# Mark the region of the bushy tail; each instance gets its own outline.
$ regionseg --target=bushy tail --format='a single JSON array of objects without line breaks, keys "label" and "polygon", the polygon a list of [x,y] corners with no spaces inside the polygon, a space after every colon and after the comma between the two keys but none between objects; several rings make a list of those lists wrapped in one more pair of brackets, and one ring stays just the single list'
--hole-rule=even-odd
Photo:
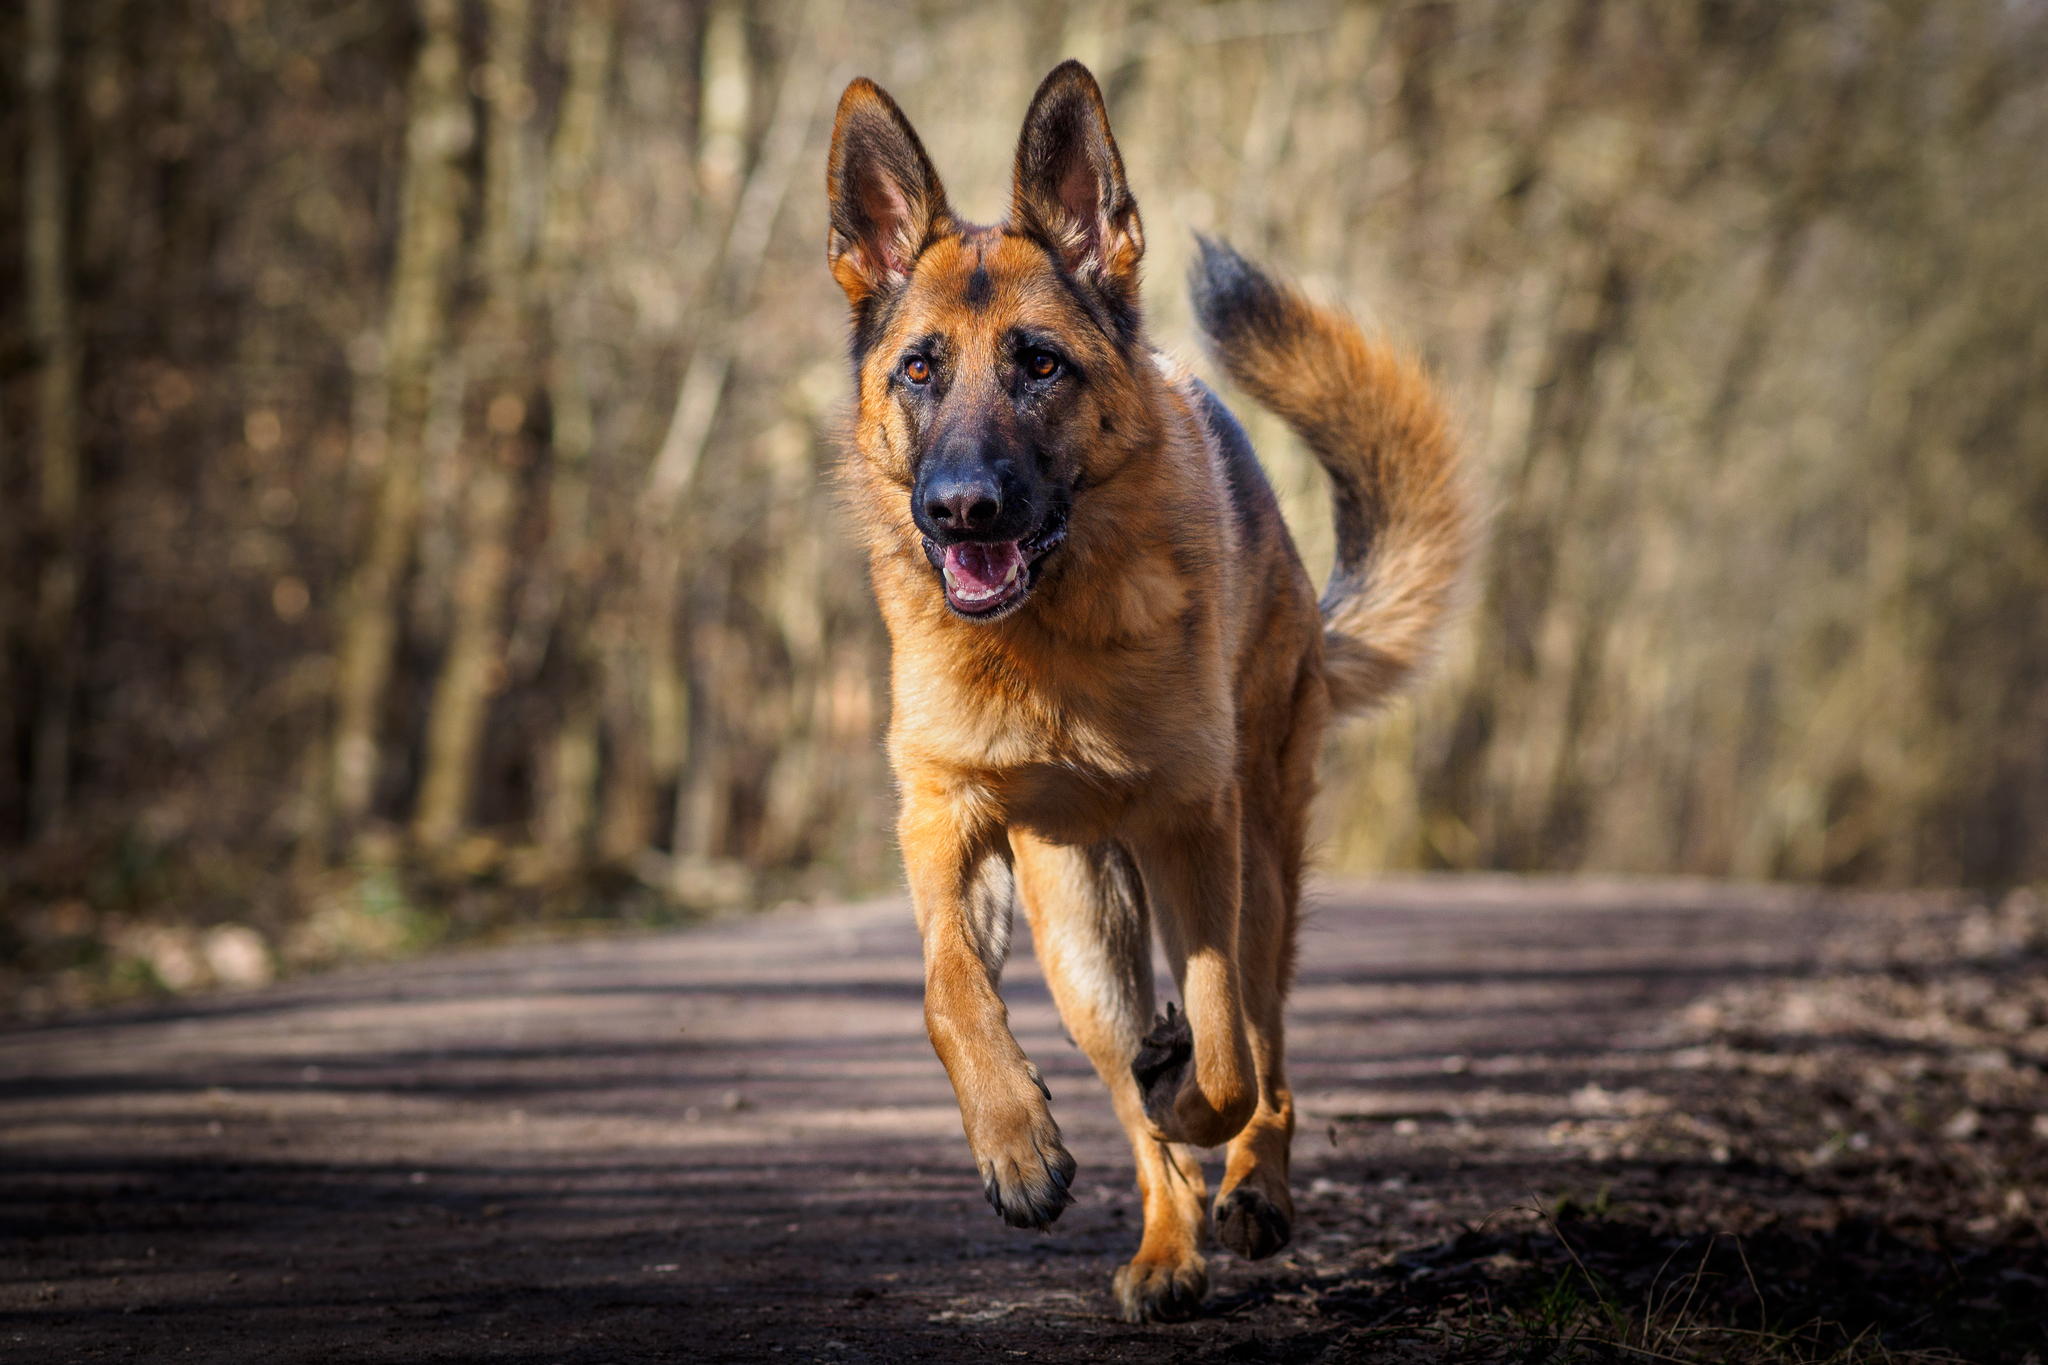
[{"label": "bushy tail", "polygon": [[1336,566],[1321,603],[1328,682],[1338,712],[1360,714],[1388,698],[1425,663],[1454,604],[1458,583],[1475,539],[1475,516],[1458,470],[1447,412],[1433,384],[1415,359],[1364,337],[1356,324],[1267,276],[1227,245],[1204,237],[1190,283],[1197,314],[1218,358],[1238,385],[1287,422],[1314,452],[1331,478],[1335,503]]}]

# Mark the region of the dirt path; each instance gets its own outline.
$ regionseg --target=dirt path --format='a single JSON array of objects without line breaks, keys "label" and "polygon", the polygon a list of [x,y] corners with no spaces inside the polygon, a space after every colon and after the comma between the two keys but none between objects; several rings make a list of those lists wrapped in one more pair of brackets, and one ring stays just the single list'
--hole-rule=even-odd
[{"label": "dirt path", "polygon": [[[1591,1255],[1614,1228],[1677,1247],[1686,1224],[1759,1232],[1855,1218],[1861,1168],[1793,1169],[1728,1151],[1730,1089],[1694,1036],[1703,1002],[1807,976],[1868,906],[1793,892],[1467,881],[1325,888],[1307,938],[1292,1016],[1302,1220],[1294,1249],[1257,1267],[1214,1254],[1215,1312],[1196,1323],[1138,1330],[1109,1318],[1108,1275],[1136,1243],[1129,1157],[1087,1064],[1062,1036],[1024,942],[1004,984],[1020,1040],[1045,1071],[1080,1172],[1077,1203],[1050,1236],[1007,1231],[983,1205],[945,1079],[922,1035],[916,940],[900,902],[769,916],[672,934],[458,954],[177,1006],[0,1032],[0,1360],[461,1360],[1338,1359],[1426,1308],[1512,1300],[1558,1225],[1515,1207],[1538,1205],[1582,1228]],[[2024,1217],[1962,1250],[1991,1256],[1988,1313],[2006,1313],[1999,1273],[2023,1304],[2043,1271]],[[1661,1148],[1640,1129],[1645,1116],[1705,1137]],[[1876,1236],[1912,1242],[1878,1214]]]}]

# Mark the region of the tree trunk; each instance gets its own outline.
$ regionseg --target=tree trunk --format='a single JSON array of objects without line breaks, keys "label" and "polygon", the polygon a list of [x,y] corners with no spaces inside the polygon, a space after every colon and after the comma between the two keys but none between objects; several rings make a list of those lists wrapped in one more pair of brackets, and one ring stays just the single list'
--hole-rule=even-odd
[{"label": "tree trunk", "polygon": [[466,466],[463,559],[456,576],[452,633],[429,715],[422,784],[414,819],[414,837],[427,849],[443,847],[461,831],[468,815],[485,715],[502,674],[504,590],[510,564],[508,537],[514,520],[516,476],[528,459],[529,327],[524,274],[529,260],[517,222],[517,201],[528,186],[523,128],[531,112],[532,94],[526,80],[531,27],[528,0],[491,0],[484,96],[487,134],[479,291],[483,299],[470,341],[484,397],[482,456],[458,455]]},{"label": "tree trunk", "polygon": [[460,238],[460,157],[472,138],[459,43],[460,7],[456,0],[420,0],[422,39],[412,76],[399,242],[389,307],[383,362],[388,427],[383,434],[357,433],[371,447],[381,447],[372,526],[347,590],[336,668],[335,724],[332,747],[331,824],[350,831],[368,814],[374,796],[378,765],[378,718],[389,676],[398,620],[398,593],[413,540],[420,499],[421,431],[428,401],[429,374],[444,333],[448,268]]},{"label": "tree trunk", "polygon": [[574,13],[568,37],[567,82],[550,156],[549,205],[541,240],[542,280],[554,346],[549,375],[553,430],[554,477],[551,492],[550,570],[554,586],[555,629],[567,664],[564,703],[560,723],[539,763],[536,832],[547,865],[558,873],[583,863],[594,818],[600,762],[597,675],[601,659],[593,639],[596,548],[592,543],[590,464],[595,444],[594,419],[584,374],[585,352],[568,265],[584,234],[584,199],[602,128],[616,19],[614,0],[583,0]]},{"label": "tree trunk", "polygon": [[80,572],[79,520],[83,478],[77,428],[79,361],[70,294],[66,200],[67,186],[60,79],[61,59],[61,0],[28,0],[23,62],[27,143],[22,194],[28,334],[38,373],[34,396],[42,564],[37,587],[32,648],[41,672],[30,753],[30,809],[33,828],[47,832],[61,819],[69,798],[72,704],[78,653],[76,610]]}]

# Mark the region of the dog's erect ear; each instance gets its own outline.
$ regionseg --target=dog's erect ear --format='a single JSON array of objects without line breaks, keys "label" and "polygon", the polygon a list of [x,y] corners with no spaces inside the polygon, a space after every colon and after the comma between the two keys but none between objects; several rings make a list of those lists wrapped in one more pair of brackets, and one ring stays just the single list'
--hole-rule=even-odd
[{"label": "dog's erect ear", "polygon": [[950,216],[940,181],[914,130],[890,96],[868,79],[860,78],[849,84],[839,103],[827,168],[829,209],[828,266],[856,308],[903,285],[921,246],[933,230],[943,226]]},{"label": "dog's erect ear", "polygon": [[1069,59],[1044,79],[1027,113],[1017,152],[1012,200],[1012,216],[1049,239],[1076,275],[1094,282],[1114,298],[1135,305],[1139,263],[1144,247],[1141,223],[1109,125],[1105,104],[1095,79],[1083,64]]}]

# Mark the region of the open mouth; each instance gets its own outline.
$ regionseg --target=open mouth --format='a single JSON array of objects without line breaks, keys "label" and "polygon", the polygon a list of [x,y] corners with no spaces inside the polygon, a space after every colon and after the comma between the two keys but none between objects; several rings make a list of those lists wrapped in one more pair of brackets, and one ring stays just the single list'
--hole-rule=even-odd
[{"label": "open mouth", "polygon": [[942,548],[927,537],[924,546],[928,558],[940,572],[948,605],[958,615],[976,619],[990,619],[1019,605],[1032,590],[1044,559],[1066,538],[1067,518],[1064,503],[1056,503],[1033,535],[1015,540],[954,542]]}]

